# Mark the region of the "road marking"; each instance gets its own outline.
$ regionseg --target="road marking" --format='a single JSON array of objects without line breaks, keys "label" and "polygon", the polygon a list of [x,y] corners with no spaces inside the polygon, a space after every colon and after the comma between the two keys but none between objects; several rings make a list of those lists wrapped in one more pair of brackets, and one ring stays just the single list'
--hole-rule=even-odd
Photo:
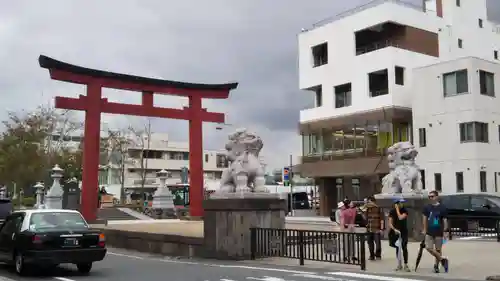
[{"label": "road marking", "polygon": [[349,277],[361,279],[373,280],[386,281],[425,281],[423,280],[412,279],[406,278],[397,277],[383,276],[365,274],[350,272],[329,272],[325,274],[327,274],[336,276]]},{"label": "road marking", "polygon": [[457,239],[460,240],[474,240],[484,238],[480,236],[479,237],[473,236],[471,237],[462,237]]},{"label": "road marking", "polygon": [[52,277],[55,279],[62,281],[75,281],[75,280],[63,277]]},{"label": "road marking", "polygon": [[274,277],[265,276],[261,278],[251,277],[247,277],[245,278],[251,280],[266,281],[293,281],[291,280],[286,280],[282,278],[278,278]]},{"label": "road marking", "polygon": [[316,279],[332,281],[344,281],[347,280],[342,278],[342,279],[334,277],[326,276],[317,275],[305,274],[293,274],[292,276],[302,277],[312,279]]},{"label": "road marking", "polygon": [[[284,269],[280,268],[258,267],[254,266],[234,265],[214,264],[195,262],[176,260],[161,259],[157,258],[142,257],[138,256],[119,253],[111,252],[107,252],[108,255],[112,255],[134,259],[143,260],[158,261],[168,263],[178,264],[197,265],[210,267],[227,268],[234,268],[254,270],[280,272],[294,274],[309,274],[316,275],[316,273],[314,272],[301,271]],[[60,280],[63,281],[74,281],[72,280]]]}]

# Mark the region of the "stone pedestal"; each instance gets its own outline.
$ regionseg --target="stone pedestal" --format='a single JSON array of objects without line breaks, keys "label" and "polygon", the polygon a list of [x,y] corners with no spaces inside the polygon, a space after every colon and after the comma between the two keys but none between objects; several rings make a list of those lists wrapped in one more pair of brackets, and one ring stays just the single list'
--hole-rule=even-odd
[{"label": "stone pedestal", "polygon": [[205,211],[204,218],[204,245],[207,258],[223,259],[228,260],[239,260],[250,259],[251,253],[251,237],[250,228],[254,227],[267,228],[278,228],[283,229],[285,226],[285,219],[286,201],[272,194],[219,194],[214,197],[203,202]]},{"label": "stone pedestal", "polygon": [[45,200],[44,204],[46,209],[62,209],[63,194],[63,190],[60,184],[60,181],[62,177],[63,171],[58,165],[54,165],[56,166],[52,169],[52,175],[53,183],[46,196],[45,195]]},{"label": "stone pedestal", "polygon": [[403,204],[408,211],[408,219],[409,239],[413,241],[421,241],[423,238],[422,231],[423,227],[422,222],[422,212],[425,205],[429,203],[427,199],[424,195],[418,194],[398,194],[394,195],[388,194],[379,194],[375,196],[377,201],[377,205],[383,208],[385,214],[386,220],[386,225],[388,229],[388,218],[389,211],[393,208],[394,204],[394,199],[403,197],[407,201]]},{"label": "stone pedestal", "polygon": [[169,176],[169,172],[165,170],[160,170],[157,174],[160,180],[160,186],[156,190],[153,196],[152,209],[152,217],[156,219],[163,219],[176,218],[176,212],[174,204],[174,196],[166,184],[166,181]]}]

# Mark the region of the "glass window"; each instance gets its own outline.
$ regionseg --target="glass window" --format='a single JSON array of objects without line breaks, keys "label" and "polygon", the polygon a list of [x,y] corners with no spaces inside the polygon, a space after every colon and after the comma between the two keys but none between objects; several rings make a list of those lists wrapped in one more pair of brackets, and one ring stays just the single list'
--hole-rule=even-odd
[{"label": "glass window", "polygon": [[454,71],[456,72],[447,73],[443,75],[443,80],[444,96],[446,97],[453,96],[461,94],[468,94],[468,77],[467,70]]},{"label": "glass window", "polygon": [[463,172],[456,172],[456,191],[457,193],[464,192],[464,177]]},{"label": "glass window", "polygon": [[405,69],[404,67],[396,66],[395,69],[395,83],[398,85],[404,85],[404,73]]},{"label": "glass window", "polygon": [[42,212],[32,214],[30,220],[30,230],[43,231],[48,231],[58,229],[85,229],[89,227],[83,218],[79,213],[65,212]]},{"label": "glass window", "polygon": [[483,96],[484,95],[495,97],[494,80],[494,74],[492,73],[480,70],[479,72],[480,84],[480,92]]},{"label": "glass window", "polygon": [[339,108],[346,107],[352,105],[351,95],[351,91],[352,87],[351,88],[351,83],[347,83],[345,84],[339,85],[334,87],[335,99],[335,108]]},{"label": "glass window", "polygon": [[457,196],[444,196],[441,198],[441,202],[448,208],[453,209],[463,210],[470,209],[470,199],[469,201],[470,196],[464,195],[461,195]]},{"label": "glass window", "polygon": [[442,178],[441,173],[436,173],[434,174],[435,186],[435,190],[439,192],[443,191],[442,190]]},{"label": "glass window", "polygon": [[323,43],[312,47],[313,65],[313,67],[317,67],[328,63],[328,43]]},{"label": "glass window", "polygon": [[315,90],[315,97],[316,107],[321,107],[322,105],[322,86],[317,86]]},{"label": "glass window", "polygon": [[487,192],[487,176],[486,171],[480,171],[480,191],[483,192]]},{"label": "glass window", "polygon": [[484,208],[485,204],[486,206],[488,202],[485,197],[479,196],[471,196],[471,206],[473,210],[475,209],[479,209]]},{"label": "glass window", "polygon": [[426,147],[426,129],[424,128],[419,128],[418,133],[419,131],[419,146],[422,147]]},{"label": "glass window", "polygon": [[460,142],[482,142],[486,143],[489,142],[489,132],[488,123],[478,122],[469,122],[465,123],[459,123],[460,137]]}]

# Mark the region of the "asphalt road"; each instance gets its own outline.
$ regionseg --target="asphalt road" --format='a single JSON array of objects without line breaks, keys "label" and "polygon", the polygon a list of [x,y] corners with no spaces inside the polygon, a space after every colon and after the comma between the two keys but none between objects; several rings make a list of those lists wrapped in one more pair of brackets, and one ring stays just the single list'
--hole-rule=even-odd
[{"label": "asphalt road", "polygon": [[397,276],[379,276],[350,272],[327,272],[323,269],[312,269],[296,266],[292,267],[282,266],[263,266],[259,264],[244,264],[236,262],[214,262],[206,260],[190,260],[156,257],[137,253],[112,250],[103,262],[95,263],[91,273],[87,276],[81,276],[73,266],[63,266],[49,273],[37,272],[33,276],[19,277],[5,266],[0,266],[0,281],[48,280],[53,281],[136,281],[140,280],[155,281],[282,281],[315,281],[319,280],[334,281],[353,281],[368,280],[391,281],[436,281],[445,279],[434,279],[415,277],[407,279]]}]

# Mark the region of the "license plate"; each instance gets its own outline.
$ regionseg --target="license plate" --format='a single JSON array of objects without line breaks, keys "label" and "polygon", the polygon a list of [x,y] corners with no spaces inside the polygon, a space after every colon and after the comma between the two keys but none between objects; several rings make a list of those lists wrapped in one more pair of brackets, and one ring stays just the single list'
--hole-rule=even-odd
[{"label": "license plate", "polygon": [[78,239],[74,238],[66,238],[64,241],[64,246],[79,246],[79,243]]}]

